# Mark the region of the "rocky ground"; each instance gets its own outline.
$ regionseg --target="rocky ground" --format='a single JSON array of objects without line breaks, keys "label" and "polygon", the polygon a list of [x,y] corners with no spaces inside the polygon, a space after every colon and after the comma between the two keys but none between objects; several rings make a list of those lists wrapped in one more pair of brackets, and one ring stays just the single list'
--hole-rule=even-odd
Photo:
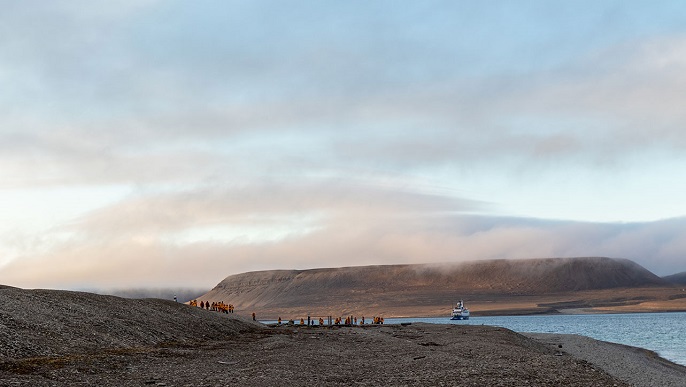
[{"label": "rocky ground", "polygon": [[103,351],[86,355],[30,358],[4,363],[0,384],[41,386],[64,385],[135,386],[151,385],[164,386],[222,386],[230,384],[267,386],[288,385],[394,385],[530,386],[622,386],[627,385],[593,365],[505,329],[468,326],[441,326],[416,324],[409,326],[342,327],[333,329],[284,327],[245,333],[229,340],[199,342],[191,344],[168,343],[157,346]]},{"label": "rocky ground", "polygon": [[52,357],[65,355],[97,353],[105,349],[123,349],[152,346],[167,342],[193,342],[227,338],[256,329],[260,325],[241,318],[226,319],[226,315],[204,311],[171,301],[156,299],[131,299],[80,292],[49,290],[29,290],[0,286],[0,361],[37,357]]},{"label": "rocky ground", "polygon": [[[81,293],[49,291],[31,291],[0,286],[0,386],[224,386],[230,384],[266,386],[303,384],[330,386],[368,385],[493,386],[585,386],[672,385],[670,380],[686,380],[686,368],[665,361],[648,352],[574,336],[556,337],[527,337],[502,328],[475,326],[421,324],[331,328],[288,326],[269,328],[237,316],[206,311],[162,300],[132,300]],[[653,384],[640,384],[647,369],[658,370],[651,376]],[[633,361],[628,367],[612,367],[613,363],[625,361],[627,352]],[[590,348],[597,357],[584,357]]]}]

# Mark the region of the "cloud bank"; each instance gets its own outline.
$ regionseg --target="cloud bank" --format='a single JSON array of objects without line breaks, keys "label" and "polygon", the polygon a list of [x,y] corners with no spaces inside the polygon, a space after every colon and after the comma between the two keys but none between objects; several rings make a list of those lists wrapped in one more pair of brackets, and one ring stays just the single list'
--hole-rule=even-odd
[{"label": "cloud bank", "polygon": [[283,184],[243,187],[225,187],[209,192],[205,190],[136,197],[93,212],[55,231],[46,252],[11,262],[2,269],[5,281],[31,287],[56,287],[75,286],[85,288],[127,286],[207,286],[231,274],[254,270],[350,266],[374,264],[447,262],[484,259],[548,257],[603,256],[628,258],[659,274],[669,274],[683,262],[686,219],[680,218],[646,223],[606,224],[475,215],[485,204],[446,196],[405,192],[393,187],[375,187],[347,182],[328,182],[324,184],[290,186]]},{"label": "cloud bank", "polygon": [[401,5],[391,2],[303,3],[286,5],[272,1],[230,2],[136,1],[105,5],[86,2],[27,2],[4,4],[0,21],[0,282],[30,287],[209,286],[232,273],[260,269],[559,256],[613,256],[633,259],[659,275],[682,271],[685,181],[677,175],[686,168],[685,98],[686,32],[680,19],[681,2],[575,3],[553,6],[545,2],[482,4],[441,1]]}]

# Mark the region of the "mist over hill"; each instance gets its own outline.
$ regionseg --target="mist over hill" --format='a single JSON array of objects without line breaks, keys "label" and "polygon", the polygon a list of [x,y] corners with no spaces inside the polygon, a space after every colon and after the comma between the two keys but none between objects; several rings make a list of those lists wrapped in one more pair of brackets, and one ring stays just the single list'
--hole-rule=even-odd
[{"label": "mist over hill", "polygon": [[104,295],[110,295],[119,297],[132,299],[155,298],[167,300],[174,300],[175,296],[178,302],[186,302],[194,299],[207,292],[207,288],[203,289],[193,288],[186,288],[180,287],[178,288],[129,288],[107,289],[83,289],[83,291]]},{"label": "mist over hill", "polygon": [[199,299],[230,302],[243,309],[276,310],[322,310],[334,306],[345,309],[391,308],[401,306],[434,304],[439,305],[453,302],[458,296],[485,299],[489,297],[536,295],[567,292],[666,285],[666,281],[630,260],[598,257],[583,258],[563,258],[477,261],[461,263],[369,266],[302,270],[277,270],[252,272],[229,276]]},{"label": "mist over hill", "polygon": [[675,284],[682,285],[686,285],[686,272],[682,272],[675,274],[671,275],[662,277],[662,279],[670,283]]}]

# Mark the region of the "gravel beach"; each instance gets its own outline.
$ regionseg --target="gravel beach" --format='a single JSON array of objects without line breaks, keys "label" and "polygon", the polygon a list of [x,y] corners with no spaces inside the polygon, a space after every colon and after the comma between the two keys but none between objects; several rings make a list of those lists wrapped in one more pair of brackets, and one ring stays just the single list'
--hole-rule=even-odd
[{"label": "gravel beach", "polygon": [[268,327],[235,314],[211,312],[164,300],[131,300],[85,293],[0,287],[0,386],[222,386],[233,384],[250,386],[315,385],[320,386],[381,385],[406,386],[685,386],[686,368],[668,362],[649,351],[597,341],[579,336],[519,334],[499,327],[425,324],[315,327],[285,325]]},{"label": "gravel beach", "polygon": [[[302,384],[332,386],[366,385],[471,386],[682,386],[686,376],[684,368],[666,362],[647,351],[600,342],[580,336],[542,336],[534,335],[534,339],[500,328],[481,326],[468,326],[414,324],[408,325],[324,328],[282,327],[244,332],[229,340],[214,340],[191,343],[165,343],[154,346],[102,351],[95,353],[50,357],[27,358],[3,363],[0,375],[0,385],[64,386],[83,385],[114,386],[222,386],[229,384],[268,386]],[[644,382],[646,377],[652,378],[650,384]]]},{"label": "gravel beach", "polygon": [[525,333],[526,336],[565,352],[575,357],[589,362],[601,368],[609,374],[634,386],[641,387],[686,387],[686,367],[668,361],[660,357],[654,352],[645,349],[600,341],[583,336],[573,335],[534,333]]}]

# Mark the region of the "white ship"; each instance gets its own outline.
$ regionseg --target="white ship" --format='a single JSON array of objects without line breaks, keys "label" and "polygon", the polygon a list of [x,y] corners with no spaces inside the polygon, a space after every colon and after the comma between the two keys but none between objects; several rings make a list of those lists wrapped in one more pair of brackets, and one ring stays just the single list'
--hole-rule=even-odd
[{"label": "white ship", "polygon": [[464,301],[460,300],[453,309],[452,313],[451,320],[468,320],[470,315],[469,309],[464,306]]}]

